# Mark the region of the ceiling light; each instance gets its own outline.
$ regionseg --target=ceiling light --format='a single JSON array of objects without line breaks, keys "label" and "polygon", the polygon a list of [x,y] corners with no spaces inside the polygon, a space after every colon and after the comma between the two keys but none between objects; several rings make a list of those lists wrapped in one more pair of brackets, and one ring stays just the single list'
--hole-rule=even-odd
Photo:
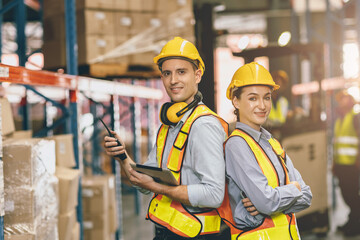
[{"label": "ceiling light", "polygon": [[215,6],[213,10],[216,12],[221,12],[225,10],[226,8],[227,7],[223,4],[221,4],[216,6]]},{"label": "ceiling light", "polygon": [[282,33],[281,34],[279,37],[278,41],[278,45],[282,47],[283,46],[285,46],[290,42],[291,38],[291,33],[288,31],[286,31]]},{"label": "ceiling light", "polygon": [[243,50],[249,45],[250,39],[247,35],[242,37],[241,37],[238,41],[237,45],[239,49]]}]

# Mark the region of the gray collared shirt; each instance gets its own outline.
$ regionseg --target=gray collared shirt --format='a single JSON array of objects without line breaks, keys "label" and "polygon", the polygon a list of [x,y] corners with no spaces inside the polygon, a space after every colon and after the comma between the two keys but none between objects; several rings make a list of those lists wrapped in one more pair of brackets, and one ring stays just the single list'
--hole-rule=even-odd
[{"label": "gray collared shirt", "polygon": [[[189,135],[182,167],[181,172],[181,179],[182,185],[187,185],[188,196],[191,204],[188,208],[191,211],[196,211],[200,208],[216,208],[220,206],[224,198],[225,186],[225,163],[223,151],[223,144],[227,136],[219,120],[213,116],[202,116],[196,120],[193,124]],[[168,157],[176,137],[184,123],[192,111],[187,111],[176,126],[170,126],[164,149],[163,162],[163,168],[166,168]],[[156,153],[156,143],[149,155],[146,165],[157,166]]]},{"label": "gray collared shirt", "polygon": [[[305,184],[299,172],[295,169],[289,156],[286,156],[286,164],[289,171],[289,175],[290,181],[298,181],[301,187],[301,192],[292,184],[285,185],[285,173],[277,157],[268,141],[272,135],[262,127],[259,132],[245,124],[237,122],[235,127],[245,131],[258,142],[272,162],[278,174],[280,181],[280,186],[275,188],[268,185],[267,179],[263,173],[252,151],[244,139],[239,137],[233,137],[228,140],[225,145],[226,172],[229,183],[229,197],[233,215],[235,222],[239,228],[245,228],[259,226],[266,215],[270,215],[276,212],[291,213],[298,212],[310,206],[312,197],[310,187]],[[243,191],[261,214],[254,217],[250,215],[244,207],[241,201],[242,195]]]}]

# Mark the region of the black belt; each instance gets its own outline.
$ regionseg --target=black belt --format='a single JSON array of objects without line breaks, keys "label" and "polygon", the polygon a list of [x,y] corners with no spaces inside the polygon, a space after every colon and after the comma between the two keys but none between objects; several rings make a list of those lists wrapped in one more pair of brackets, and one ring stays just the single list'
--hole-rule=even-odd
[{"label": "black belt", "polygon": [[[176,234],[165,228],[155,227],[155,238],[152,240],[188,240],[191,238],[188,238],[182,237]],[[204,235],[200,235],[196,237],[190,239],[197,240],[230,240],[231,238],[230,230],[227,226],[226,230],[225,228],[221,233]]]}]

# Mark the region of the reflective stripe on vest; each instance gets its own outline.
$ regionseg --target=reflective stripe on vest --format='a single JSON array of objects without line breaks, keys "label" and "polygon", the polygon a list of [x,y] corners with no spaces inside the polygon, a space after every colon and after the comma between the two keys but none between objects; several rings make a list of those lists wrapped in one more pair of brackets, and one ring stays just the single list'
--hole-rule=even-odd
[{"label": "reflective stripe on vest", "polygon": [[[232,226],[229,225],[231,229],[231,239],[234,240],[238,239],[245,240],[268,240],[287,239],[298,240],[299,236],[296,224],[295,215],[291,214],[275,213],[270,216],[265,218],[262,224],[257,228],[246,231],[241,230],[235,227],[235,222],[232,220]],[[269,186],[274,187],[272,188],[278,187],[280,182],[275,168],[270,160],[262,148],[250,135],[239,129],[235,129],[229,138],[235,136],[239,136],[245,140],[251,149],[263,173],[267,178]],[[278,156],[285,173],[286,183],[290,182],[285,162],[285,152],[278,141],[272,138],[269,142],[277,156]]]},{"label": "reflective stripe on vest", "polygon": [[335,123],[334,132],[334,159],[335,163],[342,165],[351,165],[355,164],[358,153],[359,140],[357,136],[353,121],[355,113],[351,111],[342,119],[337,119]]},{"label": "reflective stripe on vest", "polygon": [[[150,203],[147,217],[158,224],[165,227],[179,236],[188,237],[195,237],[200,235],[216,233],[220,231],[221,219],[216,209],[210,209],[206,211],[194,214],[187,211],[182,204],[167,197],[159,194],[154,196]],[[190,134],[191,127],[195,120],[200,117],[209,115],[217,117],[227,134],[228,132],[228,124],[215,113],[204,105],[198,105],[193,111],[184,123],[175,140],[172,148],[169,154],[167,162],[167,166],[180,184],[181,184],[181,170],[186,148],[189,132]],[[158,166],[161,167],[163,160],[163,153],[169,128],[170,127],[162,124],[157,137],[157,158]]]}]

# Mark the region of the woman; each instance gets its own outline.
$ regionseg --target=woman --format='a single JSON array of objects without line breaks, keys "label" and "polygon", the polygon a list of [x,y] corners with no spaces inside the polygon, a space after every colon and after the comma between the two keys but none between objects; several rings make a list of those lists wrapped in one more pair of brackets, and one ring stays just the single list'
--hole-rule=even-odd
[{"label": "woman", "polygon": [[266,120],[271,109],[271,93],[280,87],[275,84],[269,72],[259,64],[252,62],[241,67],[236,71],[227,90],[227,98],[232,101],[237,119],[236,128],[228,139],[225,144],[226,171],[229,182],[228,187],[229,198],[233,216],[233,224],[232,239],[269,239],[273,240],[292,239],[300,239],[294,214],[310,206],[312,195],[310,187],[305,184],[299,172],[295,169],[291,160],[286,154],[278,141],[274,139],[270,133],[262,127]]}]

